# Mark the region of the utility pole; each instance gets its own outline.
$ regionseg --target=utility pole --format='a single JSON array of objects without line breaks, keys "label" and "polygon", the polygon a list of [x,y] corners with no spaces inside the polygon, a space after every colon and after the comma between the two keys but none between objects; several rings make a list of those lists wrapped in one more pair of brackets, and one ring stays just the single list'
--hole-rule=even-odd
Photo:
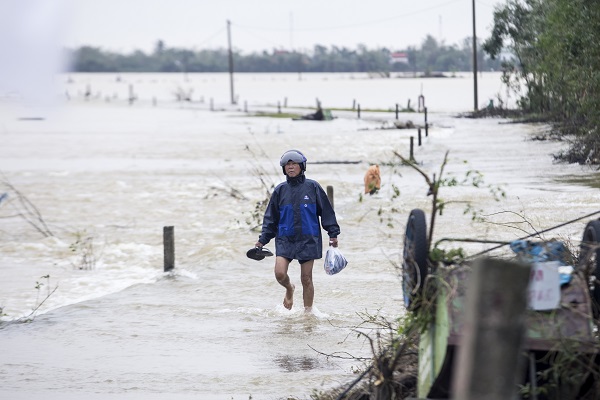
[{"label": "utility pole", "polygon": [[234,91],[233,64],[233,55],[231,41],[231,31],[230,26],[231,24],[229,20],[227,20],[228,43],[229,53],[229,63],[230,85],[230,90],[231,104],[234,105],[236,104],[235,100]]},{"label": "utility pole", "polygon": [[478,111],[478,95],[477,74],[478,67],[477,64],[477,49],[476,26],[476,19],[475,0],[472,0],[472,8],[473,30],[473,67],[474,89],[474,111]]}]

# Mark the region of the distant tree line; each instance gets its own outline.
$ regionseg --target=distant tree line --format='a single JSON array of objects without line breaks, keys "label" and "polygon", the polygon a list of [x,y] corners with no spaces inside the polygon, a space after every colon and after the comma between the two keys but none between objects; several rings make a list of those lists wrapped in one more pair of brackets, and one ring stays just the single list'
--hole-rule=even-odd
[{"label": "distant tree line", "polygon": [[[392,72],[417,72],[422,73],[472,71],[472,40],[467,38],[461,46],[441,44],[431,36],[427,36],[420,47],[409,47],[401,52],[407,56],[400,62],[391,63],[393,50],[385,48],[369,49],[361,44],[355,49],[333,46],[329,48],[317,44],[311,52],[273,50],[245,55],[241,51],[233,50],[234,70],[240,72],[373,72],[386,74]],[[229,72],[229,61],[227,49],[193,51],[188,49],[168,48],[163,41],[158,41],[152,53],[148,55],[142,51],[135,51],[129,54],[122,54],[105,51],[96,47],[85,46],[71,51],[72,72]],[[484,57],[483,51],[478,51],[478,70],[500,70],[502,62]]]},{"label": "distant tree line", "polygon": [[597,0],[509,0],[495,9],[494,24],[491,36],[483,45],[485,52],[496,59],[508,48],[515,58],[503,63],[503,80],[520,98],[519,105],[522,110],[539,115],[543,120],[550,121],[554,128],[553,133],[570,140],[570,149],[556,156],[561,160],[600,165],[600,8]]}]

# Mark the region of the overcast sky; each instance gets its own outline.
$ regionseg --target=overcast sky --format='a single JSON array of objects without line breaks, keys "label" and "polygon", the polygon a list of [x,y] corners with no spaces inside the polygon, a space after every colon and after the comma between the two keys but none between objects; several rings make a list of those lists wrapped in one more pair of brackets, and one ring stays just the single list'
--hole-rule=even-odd
[{"label": "overcast sky", "polygon": [[[55,96],[55,72],[65,70],[68,60],[63,59],[62,47],[75,48],[86,45],[98,47],[105,51],[129,53],[136,49],[151,53],[159,39],[168,47],[186,48],[193,50],[227,48],[227,20],[231,22],[232,47],[244,54],[276,49],[311,51],[316,44],[354,49],[361,43],[371,49],[383,47],[393,50],[402,50],[410,46],[419,46],[428,34],[448,45],[459,44],[472,35],[472,0],[204,0],[0,0],[0,100],[5,93],[16,94],[40,102],[51,101]],[[477,38],[488,38],[493,20],[494,6],[499,0],[476,0]]]},{"label": "overcast sky", "polygon": [[[257,51],[277,49],[311,50],[315,44],[353,48],[362,43],[369,48],[386,47],[396,51],[411,46],[419,46],[427,34],[448,44],[458,44],[472,35],[472,0],[213,0],[66,0],[69,8],[64,44],[71,48],[86,45],[123,53],[137,49],[150,52],[158,40],[163,40],[168,47],[183,47],[193,49],[227,48],[227,20],[231,21],[232,44],[234,48],[246,54]],[[477,37],[488,38],[493,18],[494,5],[500,0],[476,0]]]}]

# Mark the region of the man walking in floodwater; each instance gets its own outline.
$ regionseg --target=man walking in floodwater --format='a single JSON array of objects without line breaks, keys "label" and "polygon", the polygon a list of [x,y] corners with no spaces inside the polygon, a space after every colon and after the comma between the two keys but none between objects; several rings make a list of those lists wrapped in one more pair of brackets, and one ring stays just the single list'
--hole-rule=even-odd
[{"label": "man walking in floodwater", "polygon": [[[327,231],[329,238],[329,244],[334,247],[338,246],[338,237],[340,230],[333,208],[325,192],[318,182],[305,177],[307,159],[299,150],[288,150],[282,156],[279,163],[287,180],[279,184],[273,191],[263,219],[262,231],[255,246],[261,248],[275,237],[276,257],[274,272],[276,279],[286,290],[283,304],[285,308],[292,309],[294,298],[295,285],[291,283],[288,273],[290,262],[295,259],[299,261],[301,272],[301,281],[303,288],[303,299],[305,311],[310,312],[313,306],[314,290],[312,275],[314,260],[322,258],[322,243],[321,226]],[[319,225],[319,216],[321,220]]]}]

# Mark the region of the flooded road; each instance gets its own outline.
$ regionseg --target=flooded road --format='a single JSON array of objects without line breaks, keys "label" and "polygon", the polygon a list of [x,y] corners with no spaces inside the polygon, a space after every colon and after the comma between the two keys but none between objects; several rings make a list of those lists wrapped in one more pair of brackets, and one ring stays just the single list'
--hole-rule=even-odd
[{"label": "flooded road", "polygon": [[[350,382],[372,353],[367,342],[355,330],[367,315],[380,315],[392,321],[404,314],[398,266],[406,217],[413,208],[431,209],[424,179],[413,169],[400,165],[392,152],[409,155],[409,140],[417,130],[380,129],[393,123],[394,113],[363,113],[360,120],[350,111],[334,111],[336,119],[325,123],[250,116],[220,97],[227,76],[192,76],[187,83],[171,76],[113,77],[70,76],[70,102],[43,120],[19,119],[20,110],[3,111],[0,129],[0,168],[6,181],[35,205],[53,236],[45,237],[16,213],[23,211],[14,190],[0,189],[10,194],[10,202],[0,203],[0,305],[4,314],[0,331],[0,398],[91,399],[249,399],[308,398],[312,392]],[[526,230],[544,229],[600,209],[599,195],[586,166],[555,164],[551,155],[565,144],[531,140],[544,126],[508,124],[498,120],[473,120],[454,117],[456,109],[470,109],[469,80],[420,81],[359,79],[350,76],[306,77],[301,82],[289,76],[255,76],[239,77],[239,91],[255,109],[287,96],[296,107],[311,107],[318,96],[326,107],[348,107],[351,97],[360,97],[377,108],[412,98],[415,105],[423,85],[429,106],[430,133],[414,151],[419,167],[429,174],[437,173],[448,150],[447,176],[462,181],[469,171],[478,171],[484,180],[478,189],[469,184],[441,189],[441,196],[450,203],[436,224],[435,238],[456,237],[509,240],[524,236],[524,231],[505,227],[506,222]],[[299,148],[308,156],[307,176],[334,188],[334,204],[341,228],[340,247],[350,264],[339,275],[325,275],[321,261],[314,262],[315,313],[303,313],[299,292],[292,312],[282,308],[284,291],[274,280],[272,258],[257,262],[244,256],[257,239],[255,205],[266,197],[261,179],[272,185],[282,180],[278,157],[289,148]],[[175,226],[176,269],[170,273],[163,273],[162,227]],[[370,163],[380,164],[383,189],[374,196],[363,195],[363,176]],[[197,85],[196,93],[205,92],[203,102],[176,103],[172,94],[177,84]],[[578,245],[586,220],[548,233]],[[134,83],[140,101],[131,105],[114,88],[126,90],[128,80]],[[49,293],[31,323],[8,323],[30,314]],[[80,94],[89,81],[98,95],[86,101]],[[401,114],[399,119],[422,123],[423,113]],[[289,276],[299,287],[299,267],[292,263]],[[507,197],[497,202],[489,191],[501,187]],[[487,244],[463,245],[470,252],[485,251]],[[485,224],[464,213],[466,201]],[[208,98],[214,98],[219,111],[209,111]],[[491,82],[487,94],[491,98],[499,84]]]}]

